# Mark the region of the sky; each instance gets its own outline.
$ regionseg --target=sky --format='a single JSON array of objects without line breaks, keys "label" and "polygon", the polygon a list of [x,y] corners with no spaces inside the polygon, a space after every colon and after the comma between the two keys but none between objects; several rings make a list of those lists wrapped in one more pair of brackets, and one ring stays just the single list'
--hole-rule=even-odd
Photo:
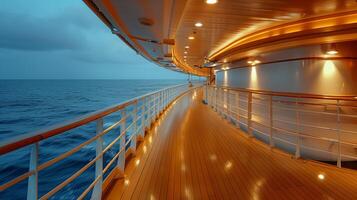
[{"label": "sky", "polygon": [[0,13],[0,79],[164,79],[183,79],[188,77],[186,75],[160,67],[138,55],[110,31],[81,0],[1,0]]}]

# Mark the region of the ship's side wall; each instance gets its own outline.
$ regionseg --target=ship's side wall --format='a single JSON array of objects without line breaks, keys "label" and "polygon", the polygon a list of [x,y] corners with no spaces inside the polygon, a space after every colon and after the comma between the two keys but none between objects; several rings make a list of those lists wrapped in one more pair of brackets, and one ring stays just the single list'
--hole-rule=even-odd
[{"label": "ship's side wall", "polygon": [[216,84],[219,86],[226,86],[238,88],[244,88],[284,92],[291,92],[330,95],[353,95],[357,94],[357,60],[351,59],[333,60],[308,59],[304,60],[300,60],[266,64],[258,65],[250,67],[242,67],[238,66],[234,63],[228,66],[231,69],[216,72]]}]

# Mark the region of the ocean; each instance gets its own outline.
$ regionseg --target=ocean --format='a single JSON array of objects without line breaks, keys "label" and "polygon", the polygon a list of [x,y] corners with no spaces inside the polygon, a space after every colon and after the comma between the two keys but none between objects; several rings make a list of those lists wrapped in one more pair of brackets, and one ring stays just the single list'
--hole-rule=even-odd
[{"label": "ocean", "polygon": [[[0,140],[3,141],[15,136],[31,132],[104,108],[147,93],[169,86],[185,83],[185,80],[0,80]],[[95,157],[95,147],[93,143],[84,147],[78,152],[44,170],[39,173],[39,196],[44,195],[56,186],[69,177]],[[87,140],[95,134],[95,122],[51,138],[40,144],[39,163],[43,163],[69,150],[79,144]],[[0,156],[0,185],[19,175],[28,171],[29,163],[29,146],[2,156]],[[80,176],[54,195],[53,199],[76,199],[94,179],[94,166],[88,169]],[[27,187],[27,179],[1,192],[0,193],[0,199],[26,199]],[[116,114],[104,120],[106,127],[119,118]],[[115,148],[103,157],[106,164],[114,154]],[[114,133],[110,133],[104,139],[104,144],[112,138]]]}]

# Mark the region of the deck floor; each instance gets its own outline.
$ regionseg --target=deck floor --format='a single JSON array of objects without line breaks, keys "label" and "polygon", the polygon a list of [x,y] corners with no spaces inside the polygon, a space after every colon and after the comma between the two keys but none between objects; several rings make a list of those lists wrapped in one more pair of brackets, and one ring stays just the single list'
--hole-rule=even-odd
[{"label": "deck floor", "polygon": [[106,199],[228,199],[357,199],[357,171],[342,169],[311,161],[297,160],[286,154],[271,148],[252,138],[247,137],[243,132],[225,120],[206,105],[202,103],[202,91],[195,91],[182,96],[161,118],[139,146],[135,157],[128,163],[125,178],[117,180],[106,194]]}]

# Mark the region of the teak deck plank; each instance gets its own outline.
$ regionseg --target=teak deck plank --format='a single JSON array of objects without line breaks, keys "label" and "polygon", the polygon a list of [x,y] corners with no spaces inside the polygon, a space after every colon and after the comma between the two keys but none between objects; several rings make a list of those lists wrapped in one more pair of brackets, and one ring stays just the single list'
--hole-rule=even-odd
[{"label": "teak deck plank", "polygon": [[[273,149],[257,140],[249,137],[239,129],[202,103],[202,90],[197,90],[194,98],[194,92],[190,92],[182,97],[164,113],[145,137],[144,141],[139,145],[136,155],[126,166],[125,179],[129,180],[129,184],[125,184],[123,179],[116,180],[111,189],[105,196],[106,199],[216,199],[357,199],[357,172],[352,170],[338,168],[313,161],[297,160],[277,149]],[[325,180],[320,180],[317,176],[321,173],[325,175]],[[141,160],[139,164],[135,164],[137,159]]]}]

